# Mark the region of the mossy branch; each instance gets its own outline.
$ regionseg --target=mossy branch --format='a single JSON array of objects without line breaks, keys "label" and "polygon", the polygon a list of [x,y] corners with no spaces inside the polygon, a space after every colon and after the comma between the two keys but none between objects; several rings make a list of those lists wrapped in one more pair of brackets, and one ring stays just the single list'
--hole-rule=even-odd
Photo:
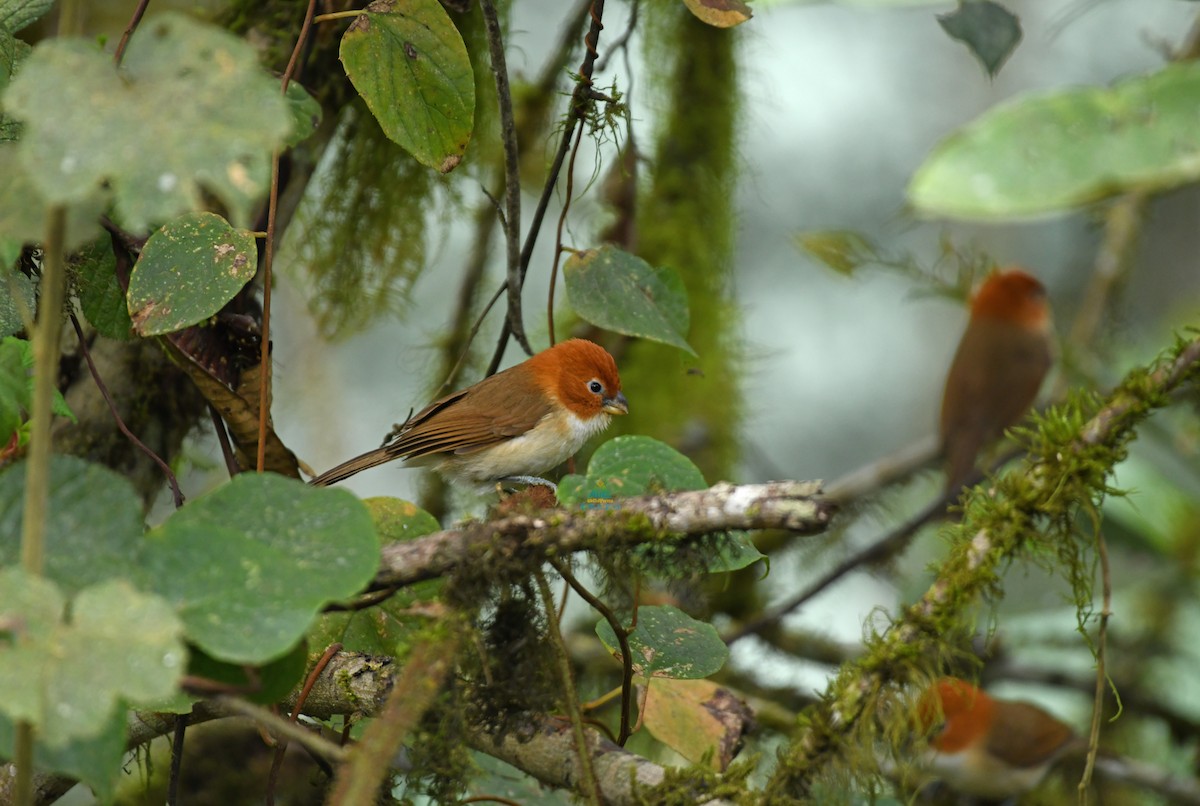
[{"label": "mossy branch", "polygon": [[582,550],[646,543],[737,529],[782,529],[802,534],[817,534],[825,530],[836,509],[820,495],[820,482],[782,481],[764,484],[738,485],[722,482],[708,489],[620,499],[618,510],[566,512],[553,510],[531,515],[517,515],[430,534],[414,540],[389,544],[383,548],[381,568],[372,585],[373,589],[400,587],[440,576],[484,558],[510,557],[520,554],[542,559]]},{"label": "mossy branch", "polygon": [[1023,469],[975,488],[969,495],[962,522],[946,529],[955,545],[929,590],[871,643],[863,657],[845,665],[820,702],[805,714],[805,727],[784,755],[766,790],[768,800],[785,799],[807,792],[817,773],[854,745],[854,737],[870,737],[872,720],[884,698],[928,674],[938,658],[955,652],[946,636],[961,633],[963,613],[987,593],[1000,593],[1000,568],[1020,556],[1043,558],[1047,550],[1065,563],[1082,609],[1091,605],[1081,597],[1082,563],[1074,533],[1074,516],[1080,508],[1095,509],[1108,491],[1107,476],[1122,458],[1138,424],[1153,410],[1166,404],[1173,389],[1200,375],[1200,338],[1181,342],[1152,368],[1133,371],[1099,408],[1080,396],[1040,418],[1038,430],[1022,434],[1030,446]]}]

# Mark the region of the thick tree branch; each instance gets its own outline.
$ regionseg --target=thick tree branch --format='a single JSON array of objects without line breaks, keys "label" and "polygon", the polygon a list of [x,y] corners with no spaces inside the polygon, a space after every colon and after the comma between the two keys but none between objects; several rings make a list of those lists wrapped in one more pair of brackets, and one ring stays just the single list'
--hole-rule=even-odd
[{"label": "thick tree branch", "polygon": [[512,556],[518,553],[538,552],[555,555],[620,543],[648,543],[684,535],[697,535],[736,529],[783,529],[802,534],[817,534],[825,530],[835,510],[820,494],[820,482],[785,481],[751,485],[735,485],[723,482],[708,489],[618,500],[619,510],[567,512],[553,511],[532,515],[518,515],[431,534],[415,540],[390,544],[383,549],[382,564],[371,588],[400,587],[444,575],[464,563],[475,562],[485,556]]}]

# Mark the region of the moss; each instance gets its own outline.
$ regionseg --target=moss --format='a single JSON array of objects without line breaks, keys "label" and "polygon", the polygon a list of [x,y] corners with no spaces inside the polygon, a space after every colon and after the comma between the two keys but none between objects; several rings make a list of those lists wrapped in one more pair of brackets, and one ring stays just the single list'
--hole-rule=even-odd
[{"label": "moss", "polygon": [[652,788],[636,791],[636,803],[648,806],[688,806],[713,800],[725,799],[738,803],[754,802],[754,798],[748,793],[748,779],[755,769],[756,759],[750,758],[733,763],[723,774],[699,765],[685,768],[666,767],[664,779],[660,784]]},{"label": "moss", "polygon": [[734,306],[730,303],[734,222],[733,206],[736,163],[734,153],[738,97],[735,30],[719,30],[698,22],[681,4],[644,3],[649,53],[647,64],[657,96],[666,100],[654,148],[652,181],[638,200],[638,254],[653,265],[671,267],[682,276],[690,307],[689,342],[699,355],[696,359],[677,349],[647,341],[633,342],[621,360],[623,386],[632,401],[630,414],[615,425],[624,433],[651,433],[690,456],[708,479],[730,478],[737,456],[737,434],[741,409],[739,363],[735,332],[738,323]]}]

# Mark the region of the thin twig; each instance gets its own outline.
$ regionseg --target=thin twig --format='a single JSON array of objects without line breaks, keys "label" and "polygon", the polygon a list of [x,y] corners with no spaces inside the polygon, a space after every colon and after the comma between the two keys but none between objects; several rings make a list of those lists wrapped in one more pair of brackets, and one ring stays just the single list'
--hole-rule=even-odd
[{"label": "thin twig", "polygon": [[123,58],[124,53],[128,43],[132,35],[140,23],[149,4],[149,0],[139,0],[129,23],[125,29],[114,53],[114,64],[119,66]]},{"label": "thin twig", "polygon": [[175,806],[178,802],[178,790],[185,742],[186,730],[189,718],[189,714],[178,714],[175,718],[175,727],[172,735],[171,754],[166,801],[169,806]]},{"label": "thin twig", "polygon": [[236,456],[233,450],[225,424],[215,406],[209,403],[208,407],[218,441],[227,470],[231,478],[241,472]]},{"label": "thin twig", "polygon": [[1106,651],[1108,622],[1111,614],[1112,584],[1106,540],[1102,531],[1097,528],[1097,553],[1101,568],[1102,588],[1102,605],[1097,636],[1096,657],[1096,672],[1094,690],[1093,710],[1089,734],[1088,747],[1085,768],[1078,787],[1078,795],[1080,806],[1086,806],[1088,789],[1090,787],[1099,751],[1099,741],[1104,699],[1104,693],[1108,683],[1106,667]]},{"label": "thin twig", "polygon": [[549,333],[549,342],[552,347],[555,343],[554,319],[553,315],[556,284],[559,268],[559,262],[564,249],[562,241],[566,218],[569,212],[573,196],[573,184],[575,164],[582,138],[583,127],[578,127],[566,173],[566,186],[564,203],[558,221],[556,233],[555,254],[550,277],[547,304],[547,317]]},{"label": "thin twig", "polygon": [[[270,323],[273,261],[276,241],[276,219],[279,197],[279,173],[281,152],[277,147],[273,152],[264,255],[262,269],[263,309],[261,326],[259,408],[258,436],[256,468],[259,473],[264,472],[271,389],[270,342]],[[312,25],[316,0],[309,0],[302,25],[286,69],[281,79],[281,94],[285,95]]]},{"label": "thin twig", "polygon": [[[590,14],[592,22],[584,39],[585,53],[579,73],[579,78],[571,98],[570,113],[544,187],[540,197],[521,253],[520,278],[523,285],[532,255],[549,202],[552,196],[576,127],[581,124],[586,114],[586,103],[590,96],[594,66],[597,56],[597,45],[603,25],[604,0],[592,0]],[[502,360],[510,333],[507,321],[503,327],[487,375],[495,374]]]},{"label": "thin twig", "polygon": [[177,509],[181,507],[185,500],[177,479],[169,465],[131,431],[123,420],[110,393],[97,368],[86,342],[84,334],[75,313],[71,312],[69,317],[91,375],[121,433],[134,444],[137,448],[157,465],[163,473],[172,491],[174,505]]},{"label": "thin twig", "polygon": [[[316,681],[324,670],[333,656],[342,649],[342,644],[336,642],[328,646],[307,676],[303,687],[292,710],[289,721],[295,725],[307,699]],[[276,745],[275,751],[269,772],[266,798],[268,806],[274,804],[274,795],[278,777],[288,745],[288,740],[285,734]]]},{"label": "thin twig", "polygon": [[621,653],[622,671],[620,727],[616,743],[620,746],[624,745],[632,734],[632,730],[629,719],[629,712],[632,705],[632,681],[633,673],[631,649],[628,640],[628,632],[608,607],[583,586],[578,581],[563,562],[551,558],[550,563],[565,582],[603,617],[613,631],[617,639]]},{"label": "thin twig", "polygon": [[493,0],[480,0],[497,94],[502,141],[504,154],[505,194],[505,215],[502,224],[506,239],[506,279],[508,299],[508,322],[510,332],[527,354],[533,353],[524,330],[521,301],[522,283],[520,260],[520,224],[521,202],[518,146],[502,32]]},{"label": "thin twig", "polygon": [[554,596],[544,575],[540,569],[534,575],[547,621],[547,633],[558,662],[564,706],[567,711],[575,739],[575,748],[582,775],[577,787],[587,802],[599,806],[604,802],[591,760],[591,750],[588,745],[571,665],[571,660],[560,631],[556,625]]},{"label": "thin twig", "polygon": [[278,715],[265,708],[232,696],[217,696],[209,700],[220,712],[248,717],[266,729],[288,741],[294,741],[324,758],[336,763],[342,763],[349,757],[350,751],[312,731]]}]

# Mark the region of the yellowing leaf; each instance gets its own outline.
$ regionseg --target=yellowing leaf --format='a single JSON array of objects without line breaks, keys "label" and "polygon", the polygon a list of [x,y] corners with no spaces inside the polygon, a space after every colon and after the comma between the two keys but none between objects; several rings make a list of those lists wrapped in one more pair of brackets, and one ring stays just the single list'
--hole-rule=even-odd
[{"label": "yellowing leaf", "polygon": [[690,12],[706,24],[720,28],[728,28],[736,26],[752,18],[752,12],[749,6],[741,0],[682,0]]}]

